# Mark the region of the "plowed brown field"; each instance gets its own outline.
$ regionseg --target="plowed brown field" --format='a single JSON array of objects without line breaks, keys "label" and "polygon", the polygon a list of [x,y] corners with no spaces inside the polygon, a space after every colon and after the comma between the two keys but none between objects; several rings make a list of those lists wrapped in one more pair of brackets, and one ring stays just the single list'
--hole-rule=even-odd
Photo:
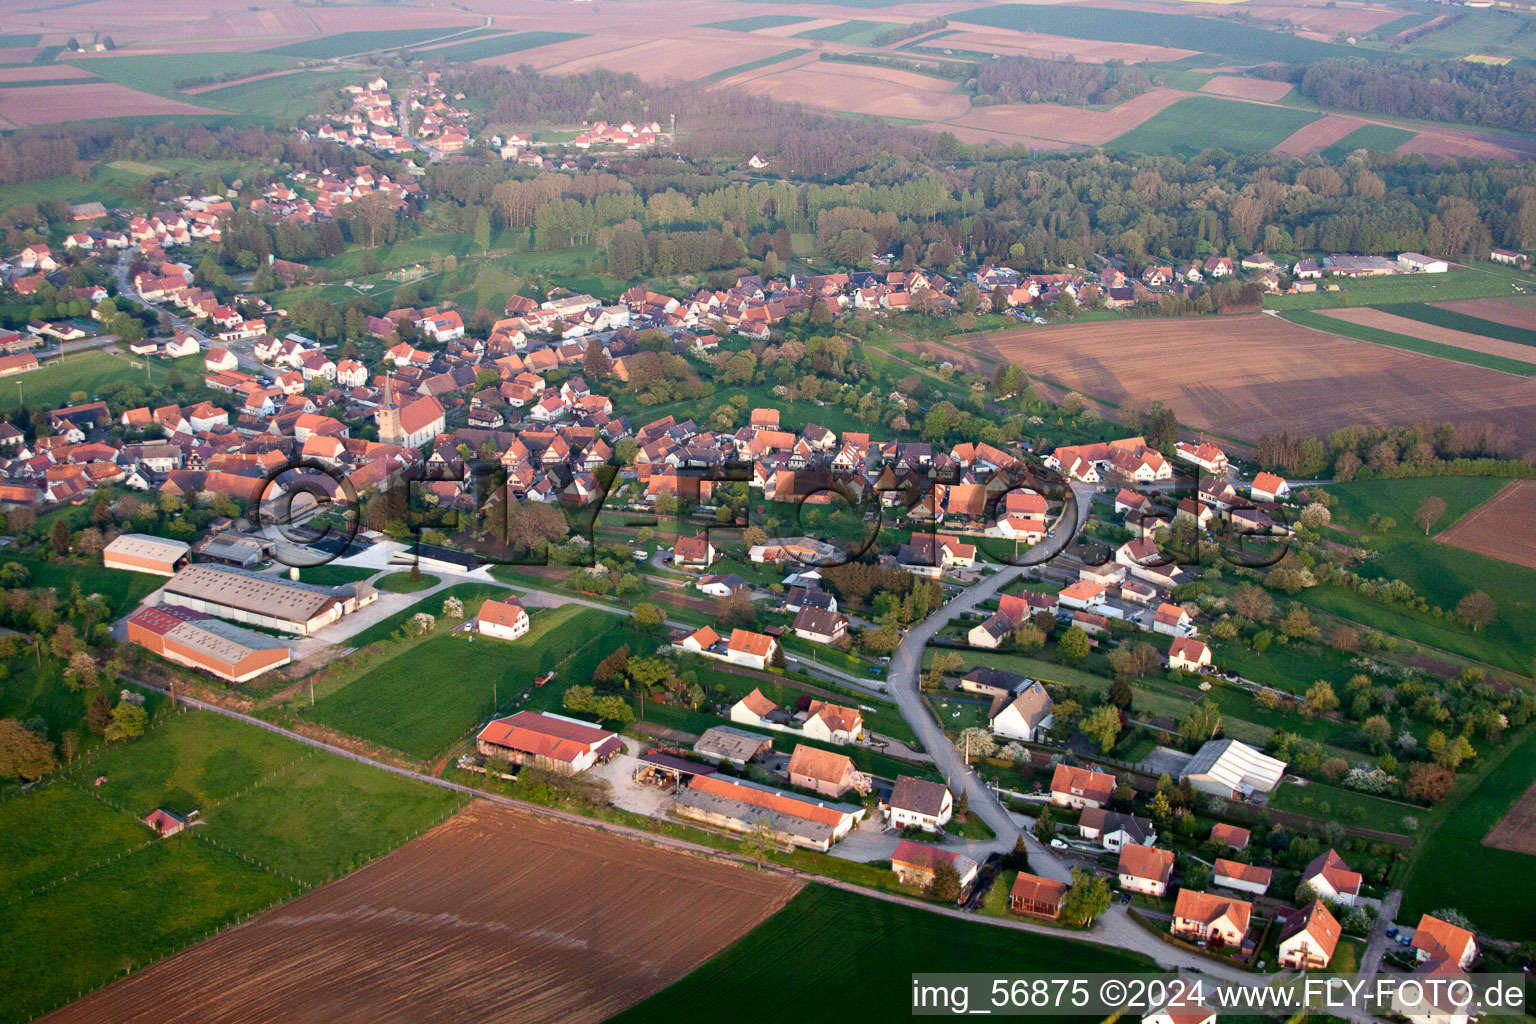
[{"label": "plowed brown field", "polygon": [[1536,854],[1536,784],[1532,784],[1525,792],[1508,813],[1482,841],[1486,845],[1527,854]]},{"label": "plowed brown field", "polygon": [[1300,128],[1274,147],[1275,152],[1300,157],[1313,155],[1334,144],[1365,124],[1363,120],[1349,116],[1327,115]]},{"label": "plowed brown field", "polygon": [[1079,62],[1102,63],[1115,59],[1130,63],[1150,61],[1177,61],[1200,51],[1146,44],[1090,40],[1042,33],[989,28],[985,30],[963,30],[936,40],[929,45],[940,48],[999,54],[1003,56],[1016,55],[1061,60],[1071,57]]},{"label": "plowed brown field", "polygon": [[1336,337],[1263,314],[1193,319],[1154,319],[1029,328],[952,338],[952,343],[982,355],[1011,359],[1031,374],[1095,398],[1121,403],[1131,398],[1163,400],[1185,424],[1245,439],[1285,430],[1315,437],[1349,424],[1408,424],[1419,420],[1486,421],[1512,429],[1525,449],[1536,445],[1536,378],[1523,378],[1392,348]]},{"label": "plowed brown field", "polygon": [[1017,136],[1022,139],[1039,138],[1084,145],[1103,145],[1131,130],[1161,111],[1192,94],[1173,89],[1154,89],[1124,102],[1106,111],[1098,111],[1054,104],[1005,104],[975,107],[950,123],[956,126],[994,133],[1006,141],[1008,136]]},{"label": "plowed brown field", "polygon": [[207,108],[134,90],[115,83],[101,82],[75,85],[50,85],[0,91],[0,116],[19,126],[52,124],[76,120],[144,115],[191,115],[217,112]]},{"label": "plowed brown field", "polygon": [[967,96],[955,93],[953,82],[914,73],[871,66],[814,61],[741,82],[740,88],[753,93],[770,95],[776,99],[830,110],[931,121],[946,121],[962,117],[971,106]]},{"label": "plowed brown field", "polygon": [[443,825],[352,875],[76,1002],[48,1018],[53,1024],[230,1024],[266,1021],[540,1024],[595,1024],[683,976],[778,910],[799,887],[793,881],[482,802],[476,803]]},{"label": "plowed brown field", "polygon": [[[1512,482],[1499,491],[1495,496],[1465,515],[1449,528],[1436,536],[1435,540],[1491,557],[1536,569],[1536,481],[1521,480]],[[1536,808],[1532,808],[1532,820],[1536,823]]]},{"label": "plowed brown field", "polygon": [[1267,102],[1277,101],[1291,91],[1290,82],[1275,81],[1237,76],[1218,75],[1209,80],[1199,91],[1216,95]]}]

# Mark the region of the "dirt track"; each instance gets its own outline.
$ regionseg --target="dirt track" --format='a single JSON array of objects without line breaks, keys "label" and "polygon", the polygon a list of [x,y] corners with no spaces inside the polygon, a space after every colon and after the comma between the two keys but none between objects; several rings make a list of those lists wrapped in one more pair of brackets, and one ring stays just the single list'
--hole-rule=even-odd
[{"label": "dirt track", "polygon": [[[1536,569],[1536,480],[1519,480],[1508,484],[1493,497],[1465,515],[1448,529],[1437,535],[1436,540],[1476,553]],[[1536,805],[1532,805],[1532,826],[1536,826]],[[1536,827],[1533,827],[1532,843],[1536,845]]]},{"label": "dirt track", "polygon": [[1095,398],[1121,403],[1130,398],[1163,400],[1189,425],[1248,440],[1284,430],[1316,437],[1348,424],[1389,425],[1421,420],[1488,421],[1514,430],[1523,449],[1536,447],[1536,380],[1330,335],[1262,314],[1200,318],[1128,320],[1020,329],[955,338],[954,343],[984,356],[1009,358],[1030,373]]},{"label": "dirt track", "polygon": [[419,1024],[486,1022],[595,1024],[676,980],[778,910],[798,888],[797,882],[480,802],[416,841],[331,885],[72,1004],[46,1019],[52,1022],[207,1024],[282,1020]]}]

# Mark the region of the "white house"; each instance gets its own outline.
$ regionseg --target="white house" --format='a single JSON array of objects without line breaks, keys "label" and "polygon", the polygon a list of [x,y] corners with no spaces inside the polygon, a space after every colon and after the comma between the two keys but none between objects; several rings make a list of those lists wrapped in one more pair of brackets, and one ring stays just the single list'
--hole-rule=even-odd
[{"label": "white house", "polygon": [[1302,883],[1311,886],[1318,896],[1348,906],[1354,906],[1359,895],[1364,877],[1359,873],[1351,870],[1335,850],[1330,849],[1309,863],[1302,873]]},{"label": "white house", "polygon": [[990,727],[994,735],[1003,738],[1035,742],[1054,725],[1051,699],[1040,682],[1030,680],[1029,685],[1002,707],[992,719]]},{"label": "white house", "polygon": [[530,618],[522,604],[514,598],[504,601],[487,599],[482,605],[475,619],[476,628],[481,634],[507,640],[515,640],[528,633],[530,626]]},{"label": "white house", "polygon": [[1218,857],[1214,862],[1213,879],[1216,885],[1260,895],[1266,893],[1273,877],[1272,869]]},{"label": "white house", "polygon": [[1117,869],[1119,886],[1122,890],[1157,897],[1165,895],[1175,861],[1175,854],[1171,851],[1133,844],[1126,844],[1121,847]]},{"label": "white house", "polygon": [[1191,672],[1199,672],[1211,665],[1212,661],[1210,649],[1204,642],[1189,637],[1176,637],[1170,646],[1168,657],[1168,667]]},{"label": "white house", "polygon": [[1250,495],[1255,502],[1269,502],[1278,501],[1290,496],[1291,488],[1285,480],[1277,475],[1265,472],[1259,472],[1250,485]]},{"label": "white house", "polygon": [[765,669],[772,661],[779,642],[767,635],[738,628],[732,631],[726,650],[726,660],[758,669]]},{"label": "white house", "polygon": [[1132,844],[1149,847],[1154,846],[1157,837],[1154,824],[1151,820],[1100,808],[1087,808],[1081,812],[1078,827],[1082,838],[1098,842],[1101,847],[1110,851],[1119,851],[1123,846]]},{"label": "white house", "polygon": [[1470,968],[1478,953],[1477,943],[1472,932],[1424,913],[1412,938],[1412,943],[1420,962],[1447,958],[1463,969]]},{"label": "white house", "polygon": [[1282,929],[1278,951],[1278,962],[1283,967],[1294,969],[1322,969],[1332,960],[1341,932],[1341,926],[1320,900],[1291,914]]},{"label": "white house", "polygon": [[776,705],[756,688],[732,705],[730,719],[733,723],[762,727],[770,726],[769,716],[778,710]]},{"label": "white house", "polygon": [[886,819],[892,827],[903,829],[913,827],[941,833],[953,814],[953,798],[948,788],[941,783],[903,775],[897,778],[886,808]]}]

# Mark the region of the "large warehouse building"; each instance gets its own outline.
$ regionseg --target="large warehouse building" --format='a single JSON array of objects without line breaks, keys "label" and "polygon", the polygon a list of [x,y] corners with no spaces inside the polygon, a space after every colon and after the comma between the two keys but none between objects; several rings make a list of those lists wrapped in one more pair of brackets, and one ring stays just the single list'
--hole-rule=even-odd
[{"label": "large warehouse building", "polygon": [[103,549],[103,565],[107,568],[120,569],[172,577],[190,562],[190,547],[186,543],[143,534],[131,533],[118,536]]},{"label": "large warehouse building", "polygon": [[328,587],[306,584],[220,565],[197,564],[182,570],[165,585],[162,603],[186,608],[239,623],[306,636],[338,620],[343,616],[377,599],[377,591],[365,582],[336,587]]},{"label": "large warehouse building", "polygon": [[1265,755],[1253,747],[1232,739],[1208,741],[1181,770],[1180,781],[1188,780],[1196,790],[1229,799],[1246,799],[1257,793],[1268,794],[1278,786],[1284,775],[1287,763]]},{"label": "large warehouse building", "polygon": [[185,607],[163,605],[141,609],[127,620],[128,639],[144,648],[173,662],[208,672],[230,682],[242,683],[291,661],[291,651],[285,642],[226,623]]}]

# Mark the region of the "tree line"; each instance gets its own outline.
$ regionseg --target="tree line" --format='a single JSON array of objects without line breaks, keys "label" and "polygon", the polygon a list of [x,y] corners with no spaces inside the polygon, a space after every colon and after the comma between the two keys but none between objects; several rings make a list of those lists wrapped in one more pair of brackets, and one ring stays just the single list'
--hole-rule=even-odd
[{"label": "tree line", "polygon": [[1536,129],[1536,70],[1515,64],[1501,66],[1449,60],[1410,60],[1379,62],[1356,58],[1329,58],[1309,64],[1299,78],[1299,91],[1322,106],[1418,119],[1460,123],[1528,132]]},{"label": "tree line", "polygon": [[1120,61],[1114,60],[1098,65],[1020,56],[1012,56],[980,65],[974,83],[976,95],[974,101],[978,105],[1017,103],[1097,104],[1114,105],[1150,90],[1153,82],[1140,68],[1128,68]]}]

